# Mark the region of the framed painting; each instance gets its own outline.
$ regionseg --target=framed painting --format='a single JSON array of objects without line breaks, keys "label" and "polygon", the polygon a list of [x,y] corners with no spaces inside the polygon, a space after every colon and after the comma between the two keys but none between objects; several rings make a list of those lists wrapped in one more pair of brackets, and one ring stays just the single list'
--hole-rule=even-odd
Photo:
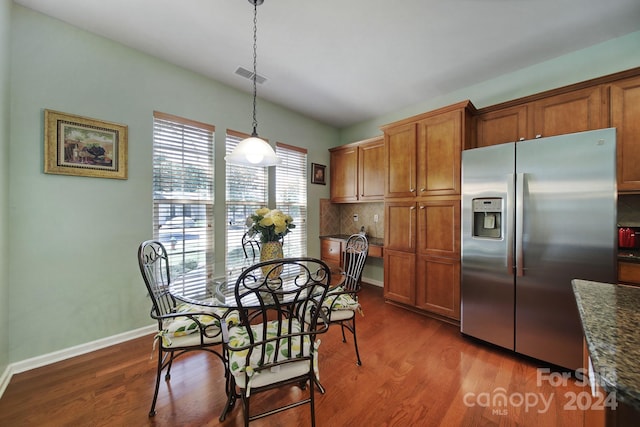
[{"label": "framed painting", "polygon": [[44,172],[50,174],[56,174],[119,179],[127,179],[127,141],[128,127],[124,125],[45,109],[44,114],[45,129],[44,136]]},{"label": "framed painting", "polygon": [[312,163],[311,179],[311,183],[317,184],[326,185],[325,180],[325,170],[326,166],[320,164]]}]

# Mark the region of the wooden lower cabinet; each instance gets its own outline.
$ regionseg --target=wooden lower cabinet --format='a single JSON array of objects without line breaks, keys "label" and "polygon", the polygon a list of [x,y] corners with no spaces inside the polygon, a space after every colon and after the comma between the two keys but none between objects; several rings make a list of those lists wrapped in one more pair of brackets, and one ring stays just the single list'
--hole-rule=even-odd
[{"label": "wooden lower cabinet", "polygon": [[640,286],[640,263],[635,263],[618,261],[618,282],[621,283],[631,285]]},{"label": "wooden lower cabinet", "polygon": [[415,301],[415,254],[408,252],[385,249],[384,250],[384,297],[389,300],[409,305],[414,305]]},{"label": "wooden lower cabinet", "polygon": [[456,259],[440,258],[418,255],[416,264],[416,299],[415,306],[420,309],[444,316],[456,320],[460,320],[460,261]]},{"label": "wooden lower cabinet", "polygon": [[334,267],[341,267],[342,257],[342,244],[340,240],[328,239],[321,239],[321,260],[330,265]]}]

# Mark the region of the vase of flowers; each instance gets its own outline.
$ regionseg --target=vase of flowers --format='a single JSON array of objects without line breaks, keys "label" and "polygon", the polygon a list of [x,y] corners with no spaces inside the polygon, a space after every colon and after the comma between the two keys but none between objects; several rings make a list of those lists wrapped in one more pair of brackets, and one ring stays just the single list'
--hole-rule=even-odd
[{"label": "vase of flowers", "polygon": [[[260,258],[261,262],[273,259],[278,259],[283,257],[282,242],[282,238],[294,228],[293,218],[276,209],[271,210],[265,207],[255,211],[247,220],[248,230],[249,236],[253,237],[259,234],[261,243]],[[268,275],[268,279],[277,279],[282,271],[282,267],[274,269],[271,267],[263,267],[263,275]]]}]

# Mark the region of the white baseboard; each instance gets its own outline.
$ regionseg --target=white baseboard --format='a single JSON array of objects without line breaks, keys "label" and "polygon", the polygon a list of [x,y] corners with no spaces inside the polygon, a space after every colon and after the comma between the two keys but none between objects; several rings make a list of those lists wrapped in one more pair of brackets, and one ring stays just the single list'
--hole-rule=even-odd
[{"label": "white baseboard", "polygon": [[81,355],[133,339],[152,334],[157,331],[157,324],[145,327],[101,339],[76,346],[32,358],[10,364],[5,370],[0,377],[0,398],[1,398],[13,375]]},{"label": "white baseboard", "polygon": [[384,282],[368,278],[364,277],[362,277],[361,282],[373,285],[379,287],[384,287]]}]

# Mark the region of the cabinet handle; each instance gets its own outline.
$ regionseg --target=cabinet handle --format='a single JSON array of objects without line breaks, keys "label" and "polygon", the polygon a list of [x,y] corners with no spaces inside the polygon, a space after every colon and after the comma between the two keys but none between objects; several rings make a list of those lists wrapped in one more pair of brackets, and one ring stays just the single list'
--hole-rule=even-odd
[{"label": "cabinet handle", "polygon": [[425,192],[426,191],[426,187],[425,189],[424,187],[420,189],[421,192]]},{"label": "cabinet handle", "polygon": [[534,137],[537,139],[542,137],[542,135],[540,134],[538,134]]},{"label": "cabinet handle", "polygon": [[425,206],[420,206],[420,208],[418,209],[424,210],[425,208]]},{"label": "cabinet handle", "polygon": [[410,188],[410,192],[413,192],[411,193],[415,192],[415,188]]}]

